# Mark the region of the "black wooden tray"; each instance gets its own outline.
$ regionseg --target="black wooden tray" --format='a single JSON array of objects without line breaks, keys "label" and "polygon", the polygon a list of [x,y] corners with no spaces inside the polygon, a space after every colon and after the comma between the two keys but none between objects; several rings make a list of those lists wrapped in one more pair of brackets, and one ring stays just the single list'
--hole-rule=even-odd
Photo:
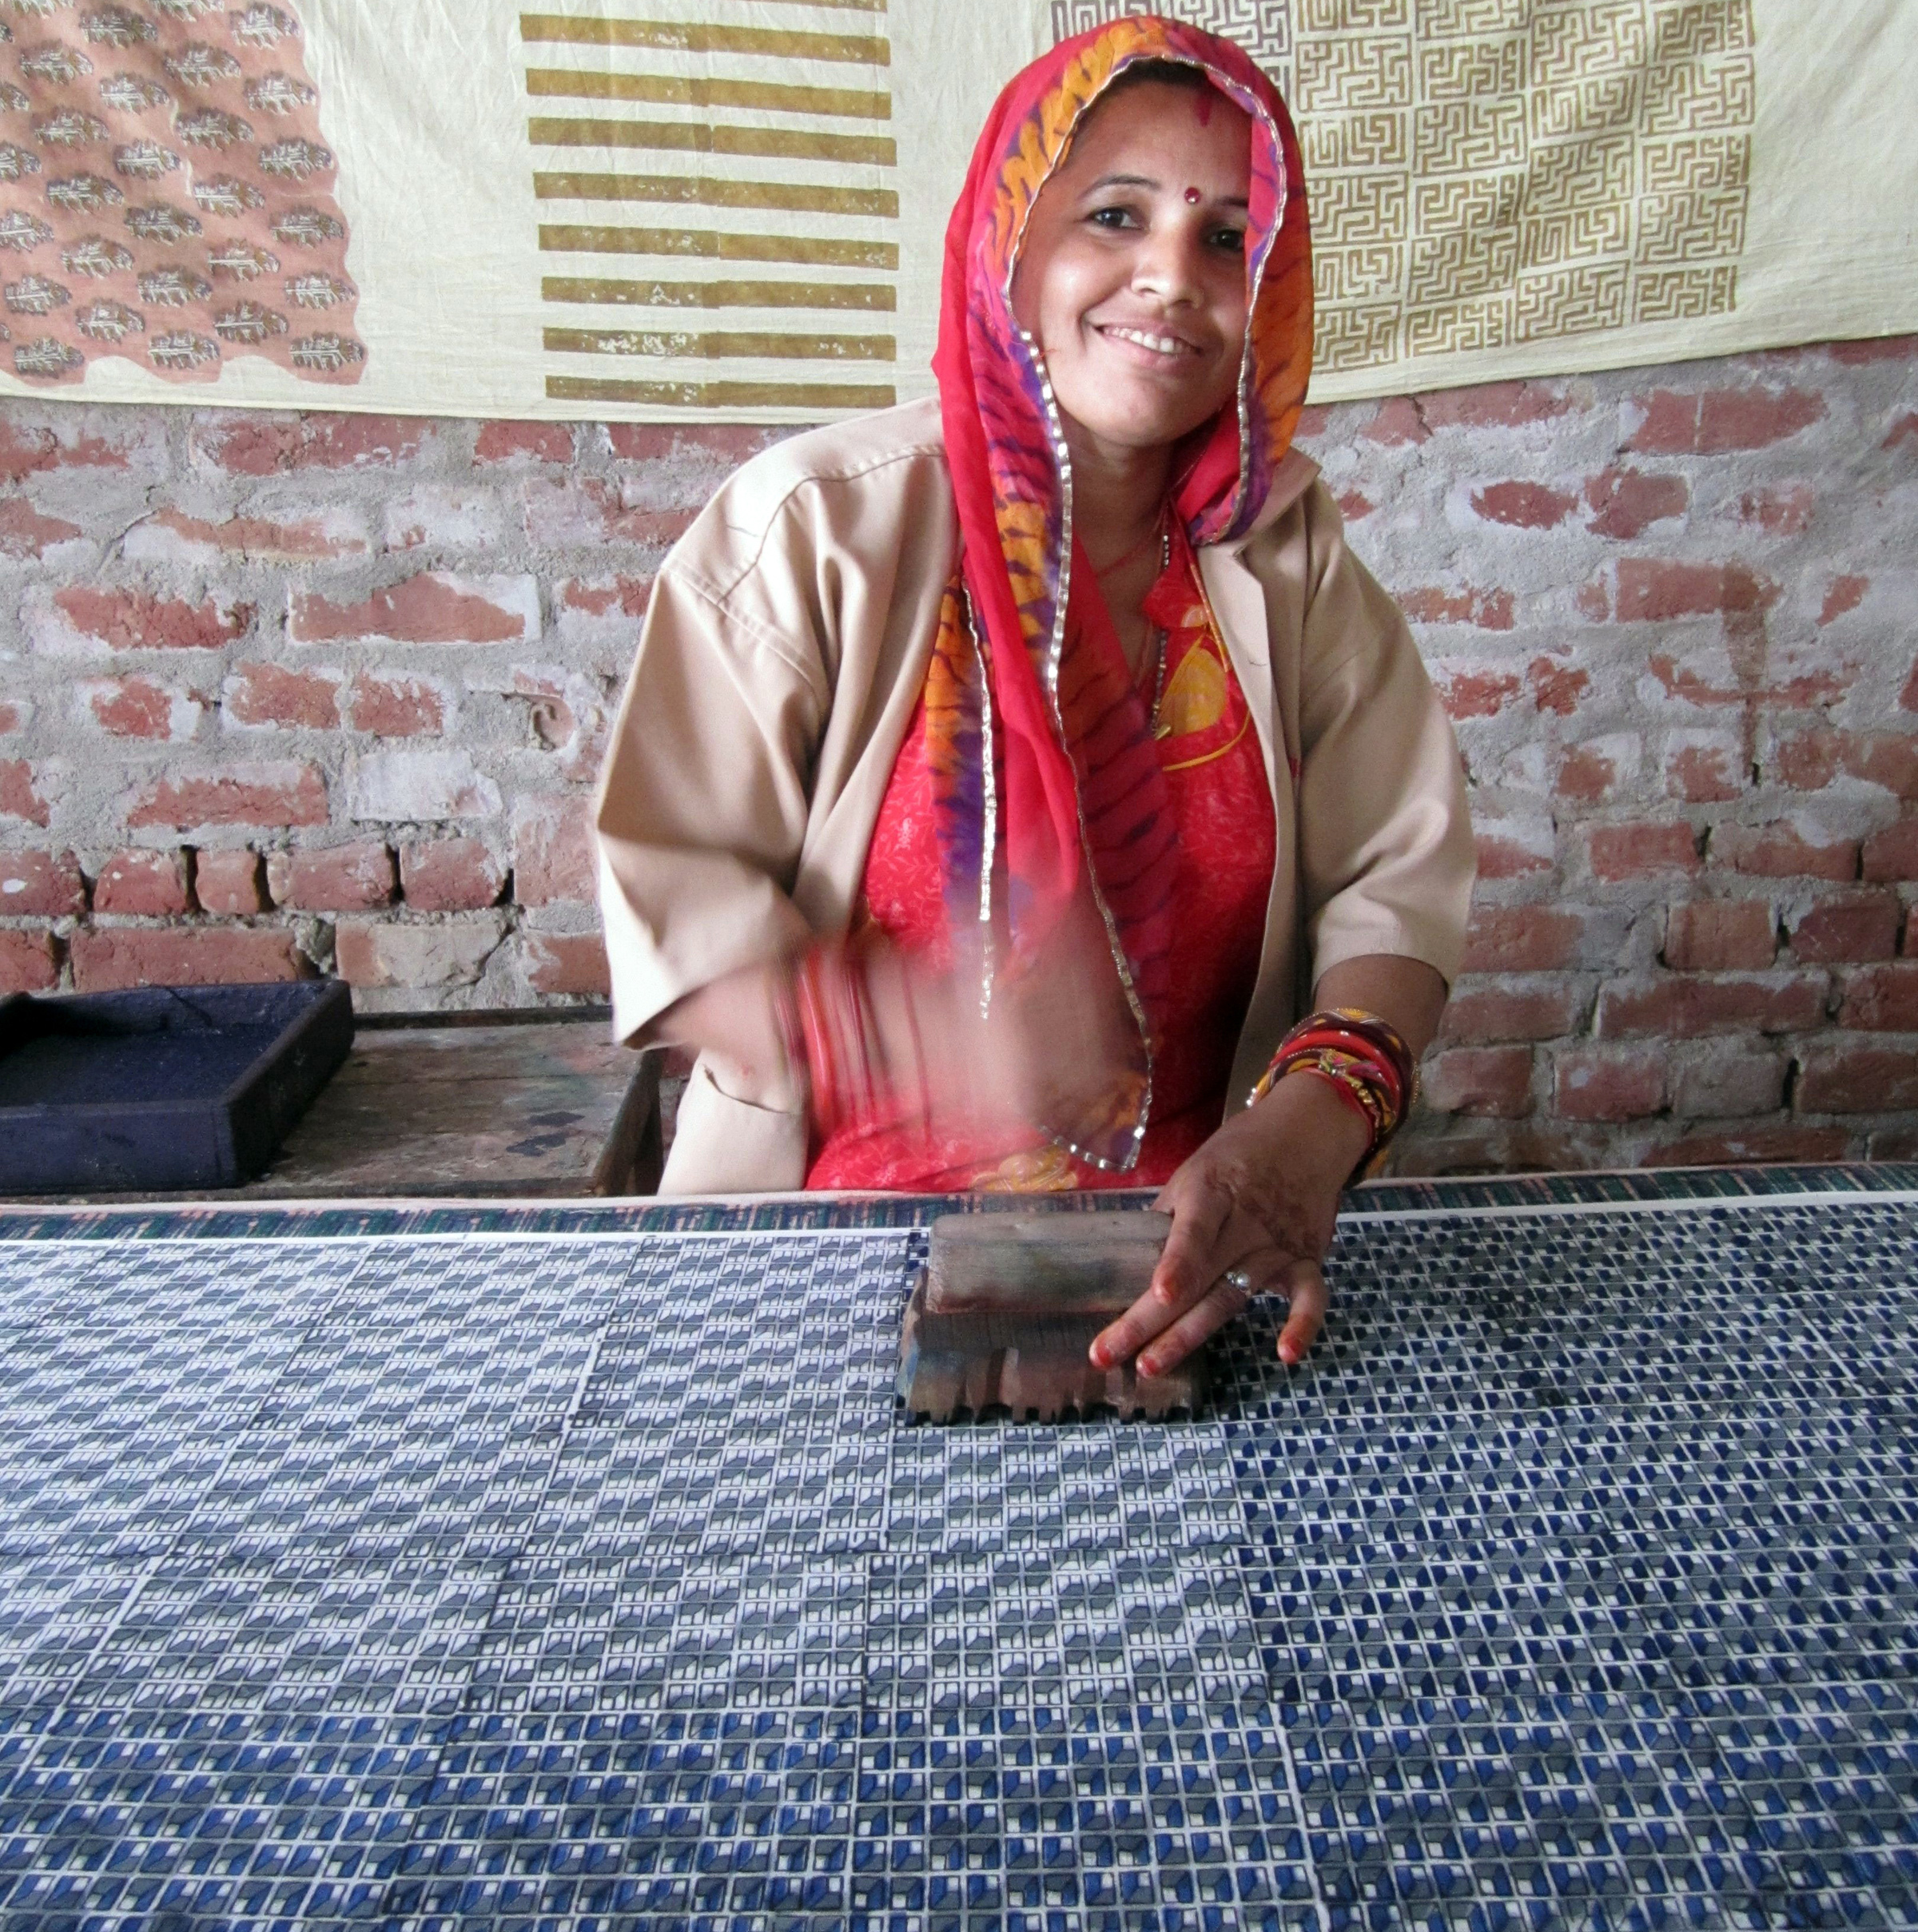
[{"label": "black wooden tray", "polygon": [[349,1051],[355,1029],[349,991],[340,981],[312,980],[278,984],[153,988],[46,999],[19,995],[0,1002],[0,1190],[142,1191],[232,1187],[255,1177]]}]

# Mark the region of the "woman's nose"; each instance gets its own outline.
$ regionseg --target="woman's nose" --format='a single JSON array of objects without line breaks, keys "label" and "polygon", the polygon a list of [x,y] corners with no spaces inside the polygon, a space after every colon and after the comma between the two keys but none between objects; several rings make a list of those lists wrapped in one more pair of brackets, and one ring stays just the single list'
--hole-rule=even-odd
[{"label": "woman's nose", "polygon": [[1148,292],[1166,304],[1198,300],[1203,288],[1201,263],[1204,239],[1197,224],[1180,221],[1156,225],[1146,234],[1134,264],[1133,285],[1142,292]]}]

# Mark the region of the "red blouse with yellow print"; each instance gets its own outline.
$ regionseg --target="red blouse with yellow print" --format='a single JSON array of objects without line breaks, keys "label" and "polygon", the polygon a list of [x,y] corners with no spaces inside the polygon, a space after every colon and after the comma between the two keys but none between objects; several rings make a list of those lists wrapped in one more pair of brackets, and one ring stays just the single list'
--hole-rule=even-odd
[{"label": "red blouse with yellow print", "polygon": [[[1275,861],[1275,820],[1259,741],[1190,554],[1182,543],[1144,603],[1147,619],[1165,633],[1165,654],[1153,730],[1178,834],[1170,987],[1155,1055],[1153,1111],[1135,1168],[1121,1175],[1080,1163],[1035,1133],[1016,1144],[925,1134],[921,1127],[838,1131],[815,1151],[806,1179],[809,1188],[1020,1191],[1160,1184],[1222,1123],[1232,1059],[1257,975]],[[909,726],[875,825],[864,878],[865,917],[903,949],[941,960],[949,944],[936,849],[922,704]],[[1158,655],[1149,653],[1146,676],[1158,683]]]}]

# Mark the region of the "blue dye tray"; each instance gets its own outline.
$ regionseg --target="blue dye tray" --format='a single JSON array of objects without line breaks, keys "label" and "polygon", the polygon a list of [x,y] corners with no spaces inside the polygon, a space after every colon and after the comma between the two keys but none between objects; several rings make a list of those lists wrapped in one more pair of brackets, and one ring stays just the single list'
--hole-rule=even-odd
[{"label": "blue dye tray", "polygon": [[0,1190],[22,1192],[69,1191],[154,1191],[235,1187],[257,1175],[350,1051],[355,1028],[349,991],[336,980],[275,984],[141,989],[62,998],[14,997],[0,1003]]}]

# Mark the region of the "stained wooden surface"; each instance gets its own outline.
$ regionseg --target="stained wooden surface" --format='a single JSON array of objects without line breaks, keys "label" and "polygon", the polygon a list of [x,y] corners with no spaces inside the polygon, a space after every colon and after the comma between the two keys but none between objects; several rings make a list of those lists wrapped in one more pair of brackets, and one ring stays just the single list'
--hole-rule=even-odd
[{"label": "stained wooden surface", "polygon": [[213,1198],[261,1199],[378,1196],[555,1197],[651,1193],[660,1159],[655,1063],[612,1042],[606,1020],[596,1017],[495,1025],[368,1027],[363,1020],[351,1054],[257,1180]]}]

